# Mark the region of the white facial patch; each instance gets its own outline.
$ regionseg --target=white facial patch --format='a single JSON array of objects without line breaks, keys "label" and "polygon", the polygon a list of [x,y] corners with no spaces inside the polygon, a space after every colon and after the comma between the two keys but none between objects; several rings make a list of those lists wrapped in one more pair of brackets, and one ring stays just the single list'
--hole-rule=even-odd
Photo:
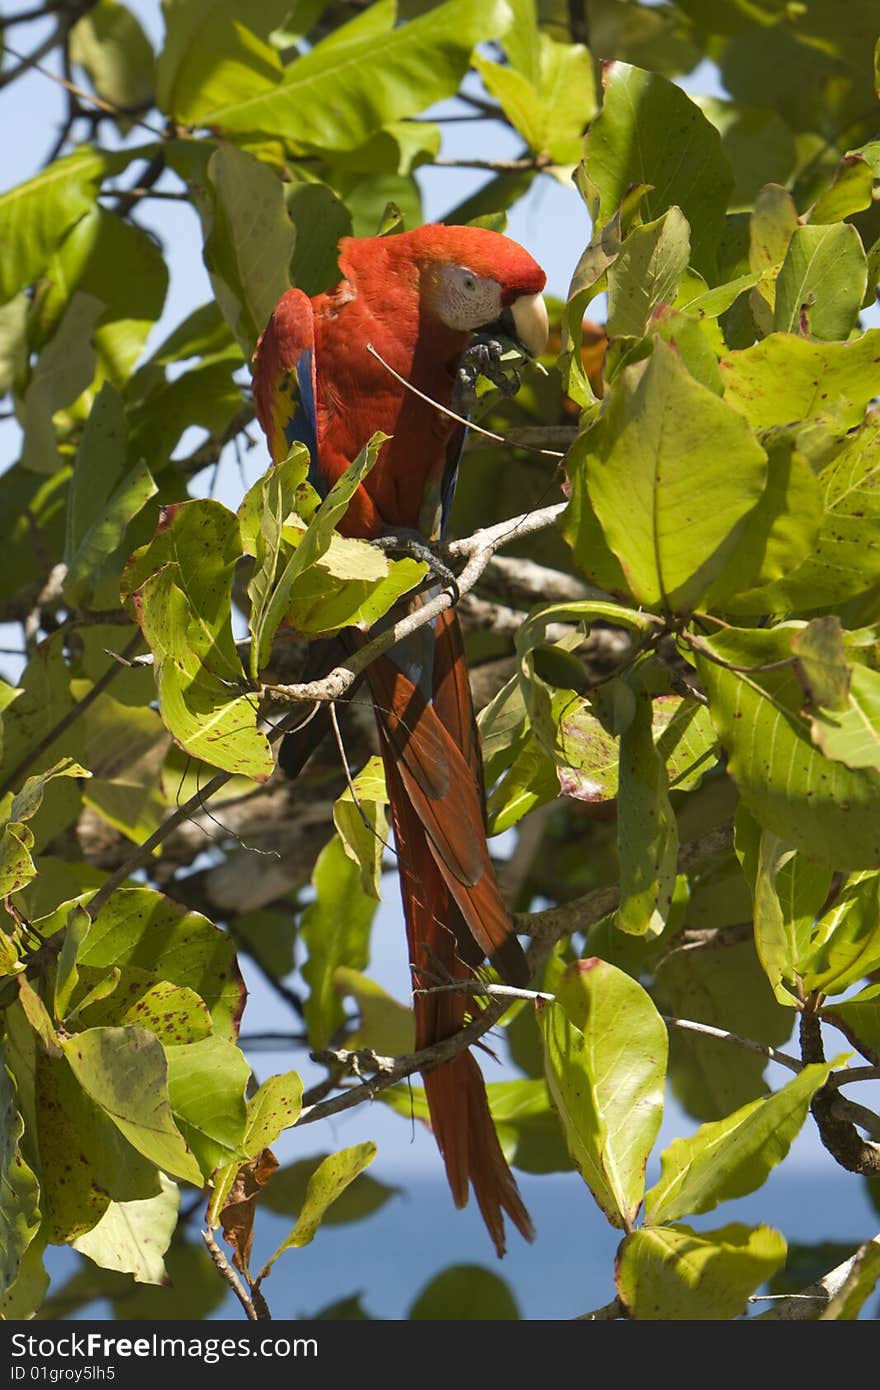
[{"label": "white facial patch", "polygon": [[473,330],[494,322],[502,311],[501,288],[498,282],[490,278],[481,278],[464,266],[445,265],[440,268],[437,307],[438,315],[449,328],[458,331]]}]

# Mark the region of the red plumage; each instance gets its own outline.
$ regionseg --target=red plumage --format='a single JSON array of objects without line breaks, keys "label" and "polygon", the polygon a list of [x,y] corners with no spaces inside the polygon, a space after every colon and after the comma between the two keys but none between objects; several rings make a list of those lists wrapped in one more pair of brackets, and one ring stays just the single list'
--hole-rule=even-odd
[{"label": "red plumage", "polygon": [[[463,427],[404,388],[366,349],[370,342],[397,373],[441,406],[451,406],[456,368],[475,327],[449,299],[449,267],[474,293],[497,297],[499,311],[540,294],[545,275],[526,250],[496,232],[466,227],[428,226],[397,236],[342,240],[339,261],[342,279],[334,289],[310,299],[295,289],[281,298],[255,352],[254,385],[257,410],[274,458],[286,457],[292,438],[308,439],[317,479],[326,492],[377,430],[392,436],[353,499],[339,528],[343,534],[370,539],[400,528],[434,538],[439,528],[441,492],[459,453]],[[433,669],[418,678],[410,668],[424,656],[424,648],[400,646],[367,669],[377,717],[396,844],[414,984],[431,984],[444,968],[452,978],[467,978],[485,956],[510,983],[525,984],[529,971],[496,882],[486,839],[482,765],[458,620],[450,611],[434,623]],[[504,1210],[529,1240],[533,1229],[497,1140],[481,1072],[469,1051],[424,1074],[431,1120],[457,1206],[466,1204],[470,1183],[499,1255],[504,1251]],[[423,1047],[457,1032],[474,1007],[463,993],[415,994],[416,1046]]]}]

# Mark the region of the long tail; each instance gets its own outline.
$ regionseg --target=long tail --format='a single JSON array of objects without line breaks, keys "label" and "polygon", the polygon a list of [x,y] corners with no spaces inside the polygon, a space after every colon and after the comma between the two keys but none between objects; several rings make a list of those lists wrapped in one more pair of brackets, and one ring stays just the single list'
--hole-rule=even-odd
[{"label": "long tail", "polygon": [[[396,845],[414,986],[436,984],[438,975],[469,979],[486,955],[510,983],[526,984],[529,970],[500,895],[488,852],[480,756],[459,625],[453,613],[445,613],[434,626],[434,652],[425,645],[423,628],[420,644],[373,663],[368,670],[380,733]],[[504,1211],[526,1239],[533,1239],[533,1226],[498,1142],[480,1069],[468,1050],[423,1075],[430,1115],[456,1206],[467,1204],[470,1184],[499,1256],[505,1250]],[[446,992],[413,996],[418,1049],[458,1032],[472,1008],[465,994]],[[425,698],[426,653],[432,698]]]}]

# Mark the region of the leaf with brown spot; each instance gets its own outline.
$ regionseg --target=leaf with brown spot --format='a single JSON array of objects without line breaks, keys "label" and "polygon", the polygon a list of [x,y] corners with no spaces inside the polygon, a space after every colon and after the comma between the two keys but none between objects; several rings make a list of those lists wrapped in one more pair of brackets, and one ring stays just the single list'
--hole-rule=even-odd
[{"label": "leaf with brown spot", "polygon": [[278,1167],[278,1162],[271,1150],[267,1148],[239,1168],[225,1203],[219,1215],[225,1239],[233,1249],[232,1262],[246,1277],[250,1278],[248,1266],[253,1242],[253,1227],[257,1201],[262,1190]]}]

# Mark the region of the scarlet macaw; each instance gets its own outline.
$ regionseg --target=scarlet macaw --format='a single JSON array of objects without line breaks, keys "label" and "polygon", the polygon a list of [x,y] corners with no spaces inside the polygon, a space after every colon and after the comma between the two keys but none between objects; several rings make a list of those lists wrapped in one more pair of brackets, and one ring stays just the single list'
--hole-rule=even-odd
[{"label": "scarlet macaw", "polygon": [[[474,332],[501,321],[533,356],[541,352],[548,341],[543,270],[520,245],[487,229],[431,225],[398,235],[342,240],[339,261],[342,278],[336,287],[311,299],[293,288],[280,299],[254,354],[254,390],[258,416],[276,461],[285,458],[295,440],[307,444],[311,457],[310,481],[323,496],[377,430],[392,436],[351,501],[339,529],[344,535],[368,539],[416,533],[430,541],[442,535],[450,505],[465,429],[401,385],[367,349],[369,342],[397,373],[442,407],[452,405],[458,364]],[[487,847],[481,757],[458,619],[449,609],[371,665],[367,673],[375,707],[395,838],[414,985],[435,983],[439,963],[453,977],[468,978],[486,956],[512,984],[525,985],[529,970],[498,888]],[[481,1071],[467,1050],[423,1075],[430,1116],[456,1205],[466,1205],[470,1184],[499,1255],[504,1253],[504,1210],[527,1239],[533,1227],[496,1137]],[[414,995],[417,1049],[458,1031],[470,1007],[464,994],[451,992]]]}]

